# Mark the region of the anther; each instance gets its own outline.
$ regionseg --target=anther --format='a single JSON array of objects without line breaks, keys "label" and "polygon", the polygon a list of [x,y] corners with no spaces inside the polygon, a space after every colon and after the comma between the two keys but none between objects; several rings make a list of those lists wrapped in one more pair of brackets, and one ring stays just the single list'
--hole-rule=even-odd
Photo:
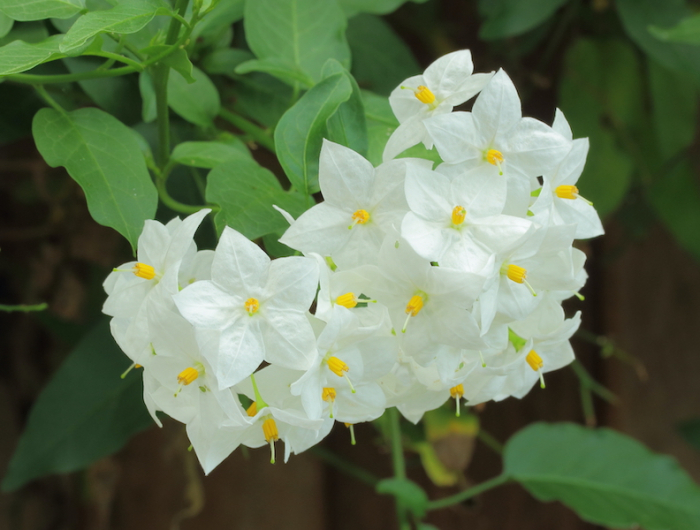
[{"label": "anther", "polygon": [[349,309],[353,308],[358,304],[358,300],[354,293],[348,291],[348,293],[341,295],[336,298],[336,303],[341,306],[345,307]]},{"label": "anther", "polygon": [[463,206],[457,206],[454,207],[451,218],[453,225],[459,225],[463,223],[465,219],[467,211]]},{"label": "anther", "polygon": [[244,305],[245,309],[250,316],[254,315],[258,310],[260,305],[259,301],[255,298],[250,298],[245,301]]},{"label": "anther", "polygon": [[253,401],[250,406],[246,409],[246,412],[249,417],[254,417],[257,413],[257,402]]},{"label": "anther", "polygon": [[405,310],[407,317],[401,332],[405,333],[407,328],[408,322],[410,318],[417,315],[423,307],[424,303],[422,296],[418,295],[413,295],[409,301],[407,305]]},{"label": "anther", "polygon": [[525,268],[518,266],[514,264],[509,264],[505,269],[505,273],[510,280],[516,283],[523,284],[528,288],[533,296],[538,296],[534,290],[527,280],[527,271]]},{"label": "anther", "polygon": [[541,388],[545,389],[544,377],[543,379],[542,369],[544,364],[542,359],[535,350],[531,350],[526,357],[526,361],[533,371],[537,372],[539,376],[540,380],[540,384]]},{"label": "anther", "polygon": [[498,167],[500,175],[504,174],[503,173],[501,165],[504,161],[503,154],[499,151],[495,149],[490,149],[486,151],[485,156],[486,161],[491,164]]},{"label": "anther", "polygon": [[580,196],[578,188],[574,185],[559,185],[555,190],[556,196],[563,199],[567,199],[571,200],[580,199],[584,201],[590,205],[594,204],[593,203]]},{"label": "anther", "polygon": [[345,378],[352,392],[355,393],[356,391],[350,380],[347,375],[349,369],[348,365],[338,358],[332,355],[327,361],[328,368],[337,376]]},{"label": "anther", "polygon": [[464,394],[464,389],[462,383],[450,388],[450,396],[456,400],[456,416],[459,417],[460,415],[460,400]]},{"label": "anther", "polygon": [[348,229],[352,229],[355,225],[360,224],[366,224],[370,218],[370,213],[363,209],[359,209],[353,213],[352,217],[352,224],[348,226]]},{"label": "anther", "polygon": [[417,99],[421,102],[425,104],[430,105],[434,103],[436,98],[433,92],[427,87],[423,85],[419,85],[414,92]]},{"label": "anther", "polygon": [[183,385],[188,385],[190,384],[199,377],[199,371],[193,367],[189,367],[184,370],[177,376],[177,382]]},{"label": "anther", "polygon": [[132,270],[135,275],[139,277],[144,279],[149,280],[153,279],[156,275],[154,267],[143,263],[136,263]]},{"label": "anther", "polygon": [[266,441],[270,446],[271,450],[271,458],[270,463],[275,464],[275,449],[274,442],[278,441],[279,437],[278,429],[274,420],[270,415],[264,421],[262,427],[263,431]]}]

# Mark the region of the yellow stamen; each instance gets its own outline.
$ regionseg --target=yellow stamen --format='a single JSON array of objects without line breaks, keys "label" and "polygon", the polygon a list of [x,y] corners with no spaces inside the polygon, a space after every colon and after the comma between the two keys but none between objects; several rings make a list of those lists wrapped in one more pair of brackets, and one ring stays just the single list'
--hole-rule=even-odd
[{"label": "yellow stamen", "polygon": [[348,226],[348,229],[352,229],[356,224],[366,224],[370,218],[370,213],[363,209],[359,209],[354,212],[351,218],[353,220],[352,224]]},{"label": "yellow stamen", "polygon": [[525,268],[518,266],[514,264],[509,264],[505,270],[507,277],[511,280],[516,283],[523,284],[527,287],[533,296],[537,296],[537,295],[532,286],[527,281],[527,271]]},{"label": "yellow stamen", "polygon": [[413,295],[409,301],[406,307],[405,312],[411,316],[415,316],[419,313],[422,308],[424,304],[423,298],[419,295]]},{"label": "yellow stamen", "polygon": [[422,103],[430,105],[434,103],[436,98],[433,92],[427,87],[423,85],[419,85],[414,92],[417,99]]},{"label": "yellow stamen", "polygon": [[156,275],[154,267],[143,263],[136,263],[132,270],[135,275],[139,277],[144,279],[149,280],[153,279]]},{"label": "yellow stamen", "polygon": [[322,394],[322,399],[327,402],[330,402],[335,401],[336,396],[336,392],[335,388],[331,387],[323,387]]},{"label": "yellow stamen", "polygon": [[349,309],[353,308],[357,306],[358,300],[356,296],[351,292],[347,293],[337,297],[336,302],[339,305],[345,307]]},{"label": "yellow stamen", "polygon": [[251,316],[258,311],[260,305],[259,301],[255,298],[250,298],[245,301],[244,305],[245,309],[248,313]]},{"label": "yellow stamen", "polygon": [[462,383],[450,388],[450,396],[456,400],[456,410],[455,414],[458,418],[460,415],[460,401],[464,394],[464,389]]},{"label": "yellow stamen", "polygon": [[254,401],[246,410],[247,415],[250,417],[254,417],[257,413],[257,402]]},{"label": "yellow stamen", "polygon": [[537,354],[535,350],[531,350],[526,357],[526,361],[531,368],[538,373],[540,380],[540,385],[544,390],[545,386],[544,379],[541,370],[544,364],[542,358]]},{"label": "yellow stamen", "polygon": [[525,268],[513,264],[509,264],[506,273],[508,278],[514,282],[519,283],[523,283],[527,277],[527,272]]},{"label": "yellow stamen", "polygon": [[345,376],[344,372],[350,371],[348,365],[341,360],[334,356],[333,356],[328,359],[327,364],[328,362],[328,368],[335,374],[340,377]]},{"label": "yellow stamen", "polygon": [[188,385],[190,384],[199,377],[199,371],[193,367],[189,367],[184,370],[177,376],[177,382],[183,385]]},{"label": "yellow stamen", "polygon": [[454,225],[459,225],[463,223],[465,219],[466,215],[466,209],[462,206],[457,205],[453,210],[451,218]]},{"label": "yellow stamen", "polygon": [[272,417],[268,417],[263,423],[262,427],[265,438],[267,443],[269,443],[271,450],[271,458],[270,463],[275,464],[275,451],[274,442],[279,440],[279,435],[275,421]]},{"label": "yellow stamen", "polygon": [[497,166],[499,170],[499,174],[503,174],[502,170],[501,165],[504,161],[503,154],[499,151],[495,149],[490,149],[486,151],[485,156],[486,161],[491,164]]},{"label": "yellow stamen", "polygon": [[577,187],[573,185],[559,185],[555,190],[555,194],[560,198],[573,200],[578,197],[578,191],[579,191]]}]

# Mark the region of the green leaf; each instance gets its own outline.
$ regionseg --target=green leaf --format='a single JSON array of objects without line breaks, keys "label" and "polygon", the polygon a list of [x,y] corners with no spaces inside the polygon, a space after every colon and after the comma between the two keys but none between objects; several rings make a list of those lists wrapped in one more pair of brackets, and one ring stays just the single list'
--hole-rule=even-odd
[{"label": "green leaf", "polygon": [[85,3],[81,0],[0,0],[0,12],[13,19],[19,21],[28,21],[41,20],[49,18],[56,18],[61,19],[70,18],[85,8]]},{"label": "green leaf", "polygon": [[[193,65],[189,59],[187,52],[183,49],[179,49],[159,61],[169,66],[181,75],[189,83],[193,83],[197,80],[192,76]],[[141,53],[149,57],[156,56],[171,48],[170,46],[162,44],[147,47],[141,50]]]},{"label": "green leaf", "polygon": [[131,364],[110,336],[109,321],[105,319],[85,336],[61,366],[39,396],[30,413],[27,424],[2,483],[2,491],[14,491],[34,478],[53,473],[66,473],[87,467],[91,463],[120,449],[132,436],[153,424],[142,400],[142,379],[140,373],[132,373],[122,380],[119,375]]},{"label": "green leaf", "polygon": [[20,40],[16,40],[0,48],[0,75],[6,75],[23,72],[45,62],[65,57],[65,54],[61,53],[59,47],[64,35],[54,35],[40,42],[32,44]]},{"label": "green leaf", "polygon": [[272,58],[294,66],[296,70],[304,73],[314,81],[320,81],[322,68],[328,58],[335,58],[348,69],[350,65],[350,50],[345,38],[346,18],[336,2],[325,0],[289,0],[282,2],[275,0],[257,0],[253,2],[246,2],[244,22],[247,43],[258,59],[263,60]]},{"label": "green leaf", "polygon": [[647,530],[695,530],[700,527],[700,489],[671,457],[654,454],[636,440],[608,429],[589,429],[575,424],[548,424],[538,423],[520,431],[507,443],[504,454],[505,474],[522,484],[529,492],[542,501],[558,500],[576,511],[584,520],[616,528],[629,528],[637,524]]},{"label": "green leaf", "polygon": [[486,40],[493,40],[506,38],[522,34],[534,28],[545,21],[557,11],[568,0],[501,0],[495,10],[490,11],[479,32],[479,38]]},{"label": "green leaf", "polygon": [[184,165],[211,169],[233,158],[247,157],[252,158],[250,152],[242,141],[238,140],[234,143],[195,141],[178,144],[173,151],[171,156],[171,160]]},{"label": "green leaf", "polygon": [[205,71],[210,74],[233,74],[237,66],[253,58],[251,53],[246,50],[228,48],[223,49],[218,49],[205,56],[202,62],[202,66]]},{"label": "green leaf", "polygon": [[193,31],[191,37],[191,41],[196,41],[198,45],[207,46],[216,41],[221,34],[230,29],[230,26],[243,18],[244,0],[225,0],[218,3],[213,10],[209,12],[198,22]]},{"label": "green leaf", "polygon": [[14,20],[1,12],[0,13],[0,38],[5,37],[11,30],[14,24]]},{"label": "green leaf", "polygon": [[261,60],[252,59],[239,64],[235,69],[235,73],[240,74],[244,74],[252,72],[261,72],[269,74],[292,86],[299,82],[305,88],[310,88],[315,84],[313,79],[311,78],[301,70],[297,66],[285,59],[272,57]]},{"label": "green leaf", "polygon": [[394,496],[398,504],[415,515],[419,519],[424,517],[427,511],[428,497],[424,490],[417,484],[407,479],[394,477],[382,480],[377,484],[375,489],[378,494],[388,494]]},{"label": "green leaf", "polygon": [[700,44],[700,14],[694,16],[685,18],[679,22],[675,27],[665,29],[655,26],[650,26],[649,31],[660,40],[692,44]]},{"label": "green leaf", "polygon": [[209,173],[207,181],[206,198],[207,202],[218,204],[221,208],[214,220],[219,233],[228,225],[252,240],[267,234],[284,230],[289,225],[284,219],[271,205],[276,205],[296,216],[300,215],[306,208],[306,200],[301,194],[285,192],[274,175],[250,158],[240,157],[223,163],[215,168]]},{"label": "green leaf", "polygon": [[648,200],[661,220],[672,233],[679,244],[692,254],[696,259],[700,260],[700,239],[698,235],[698,227],[700,227],[700,189],[696,177],[696,173],[687,159],[683,159],[668,170],[646,190]]},{"label": "green leaf", "polygon": [[151,75],[146,71],[139,72],[139,89],[142,101],[142,119],[145,123],[149,123],[155,120],[157,116],[157,106],[155,89]]},{"label": "green leaf", "polygon": [[284,114],[275,130],[274,137],[278,158],[287,176],[294,187],[305,195],[310,195],[319,191],[318,178],[319,157],[323,138],[326,133],[326,122],[342,103],[348,100],[352,93],[352,86],[345,74],[336,74],[323,80],[306,93],[299,101]]},{"label": "green leaf", "polygon": [[653,127],[655,135],[655,141],[663,158],[669,159],[692,144],[695,135],[698,112],[698,91],[692,80],[688,75],[669,70],[650,59],[648,65],[649,84],[651,95]]},{"label": "green leaf", "polygon": [[121,0],[113,9],[90,12],[84,15],[77,20],[66,34],[60,48],[64,54],[80,47],[97,34],[107,32],[121,34],[128,34],[135,33],[143,28],[158,14],[166,14],[168,10],[167,5],[160,0]]},{"label": "green leaf", "polygon": [[135,250],[145,220],[154,218],[158,200],[157,192],[151,180],[138,144],[132,131],[112,116],[96,108],[86,108],[67,113],[61,113],[54,109],[44,108],[35,115],[32,127],[34,137],[38,150],[51,167],[64,166],[73,179],[81,186],[85,193],[89,211],[96,222],[114,228],[127,238]]},{"label": "green leaf", "polygon": [[588,159],[578,185],[582,195],[593,202],[601,218],[611,213],[619,206],[630,185],[634,165],[629,154],[620,147],[622,137],[644,129],[642,119],[646,114],[638,87],[642,85],[641,69],[633,49],[622,41],[581,39],[572,46],[566,54],[559,95],[561,108],[569,121],[575,137],[588,137],[590,142]]},{"label": "green leaf", "polygon": [[174,111],[187,121],[203,127],[208,127],[212,125],[214,119],[219,113],[221,106],[218,90],[208,76],[198,68],[193,67],[192,74],[196,83],[189,83],[180,75],[170,75],[168,79],[168,104]]},{"label": "green leaf", "polygon": [[[407,1],[408,0],[340,0],[339,2],[343,10],[349,18],[350,17],[361,12],[381,15],[391,13]],[[410,0],[416,3],[423,3],[428,0]]]},{"label": "green leaf", "polygon": [[696,419],[690,420],[681,423],[677,426],[678,430],[685,440],[695,448],[695,449],[700,450],[700,419]]},{"label": "green leaf", "polygon": [[329,59],[324,67],[323,74],[324,78],[339,73],[345,74],[352,87],[352,93],[348,100],[340,105],[334,114],[327,120],[328,138],[333,141],[344,145],[366,157],[368,146],[367,127],[364,106],[361,93],[358,85],[353,76],[335,59]]},{"label": "green leaf", "polygon": [[418,73],[422,70],[408,47],[404,42],[382,18],[371,15],[359,15],[349,20],[348,25],[347,36],[353,59],[351,71],[358,84],[364,88],[386,96],[405,79]]},{"label": "green leaf", "polygon": [[615,4],[624,28],[631,39],[660,64],[668,68],[681,72],[686,72],[693,77],[696,83],[700,83],[700,47],[674,42],[662,42],[648,31],[650,26],[665,27],[674,26],[689,15],[685,0],[666,0],[662,2],[655,0],[616,0]]},{"label": "green leaf", "polygon": [[233,75],[230,71],[227,75],[236,81],[231,91],[234,97],[233,108],[234,112],[250,118],[268,127],[274,127],[288,109],[292,100],[292,88],[269,75],[260,73],[254,73],[244,76]]}]

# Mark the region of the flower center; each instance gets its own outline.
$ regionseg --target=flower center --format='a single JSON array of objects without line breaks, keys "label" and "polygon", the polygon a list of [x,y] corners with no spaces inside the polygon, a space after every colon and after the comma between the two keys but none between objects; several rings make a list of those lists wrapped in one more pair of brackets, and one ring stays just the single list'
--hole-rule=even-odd
[{"label": "flower center", "polygon": [[510,280],[516,283],[523,284],[528,288],[533,296],[538,296],[528,281],[527,280],[527,271],[525,268],[512,264],[505,265],[505,263],[501,268],[501,274],[505,274]]},{"label": "flower center", "polygon": [[555,194],[560,198],[573,200],[577,198],[578,194],[578,188],[573,185],[559,185],[555,190]]},{"label": "flower center", "polygon": [[544,390],[545,386],[543,375],[541,370],[544,364],[542,359],[535,350],[531,350],[528,354],[525,359],[528,364],[532,369],[534,371],[538,373],[540,381],[540,385]]},{"label": "flower center", "polygon": [[[349,369],[348,365],[338,358],[334,356],[330,356],[326,361],[329,369],[337,376],[345,378],[350,388],[353,395],[356,391],[349,378],[347,375]],[[323,397],[325,401],[325,387]],[[335,393],[332,397],[335,398]],[[334,391],[334,389],[328,389]]]},{"label": "flower center", "polygon": [[353,308],[357,306],[358,300],[356,296],[352,292],[348,292],[348,293],[341,295],[337,297],[336,302],[339,305],[349,309]]},{"label": "flower center", "polygon": [[250,316],[251,316],[259,310],[260,304],[257,298],[250,298],[245,301],[244,305],[245,309]]},{"label": "flower center", "polygon": [[450,388],[450,396],[456,400],[456,410],[455,414],[458,418],[460,415],[460,400],[464,394],[464,389],[462,383]]},{"label": "flower center", "polygon": [[498,167],[499,171],[499,174],[503,174],[502,168],[501,166],[504,161],[503,154],[499,151],[495,149],[490,149],[485,152],[484,156],[486,161],[491,164]]},{"label": "flower center", "polygon": [[143,263],[136,263],[132,270],[134,274],[138,277],[148,280],[153,279],[156,275],[154,267]]},{"label": "flower center", "polygon": [[358,209],[353,213],[351,218],[352,220],[352,224],[348,226],[348,229],[352,229],[355,225],[360,224],[366,224],[370,218],[370,213],[363,209]]},{"label": "flower center", "polygon": [[274,442],[279,440],[279,435],[278,430],[276,424],[274,420],[271,416],[267,416],[263,423],[262,427],[263,431],[266,441],[270,446],[271,450],[271,458],[270,463],[275,464],[275,449]]},{"label": "flower center", "polygon": [[465,219],[467,211],[463,206],[458,205],[454,207],[451,218],[453,225],[459,225],[463,223]]},{"label": "flower center", "polygon": [[199,377],[199,371],[195,368],[189,367],[184,370],[177,376],[177,382],[183,385],[188,385],[190,384]]},{"label": "flower center", "polygon": [[419,85],[414,92],[416,98],[422,103],[430,105],[434,103],[436,99],[434,93],[427,87],[423,85]]},{"label": "flower center", "polygon": [[336,392],[335,388],[331,387],[324,387],[322,391],[322,397],[323,401],[330,403],[330,410],[329,417],[332,418],[334,417],[333,413],[333,409],[334,403],[336,396]]},{"label": "flower center", "polygon": [[413,295],[407,304],[405,310],[405,312],[407,315],[404,325],[402,329],[402,333],[406,333],[407,326],[410,318],[416,316],[420,312],[424,305],[424,299],[422,295],[425,293],[420,292],[420,294]]}]

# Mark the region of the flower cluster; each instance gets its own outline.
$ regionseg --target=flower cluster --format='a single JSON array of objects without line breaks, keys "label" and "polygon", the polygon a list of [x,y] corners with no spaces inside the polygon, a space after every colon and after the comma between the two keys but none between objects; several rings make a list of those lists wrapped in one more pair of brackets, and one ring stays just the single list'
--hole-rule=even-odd
[{"label": "flower cluster", "polygon": [[[472,404],[526,394],[546,373],[570,363],[574,356],[568,341],[580,323],[580,313],[566,319],[560,302],[578,293],[586,279],[583,253],[572,246],[573,239],[602,235],[601,223],[591,204],[579,195],[576,185],[588,150],[587,139],[575,139],[561,111],[557,111],[553,126],[522,116],[518,94],[506,73],[474,74],[469,51],[456,51],[436,61],[421,75],[406,80],[389,97],[400,125],[388,142],[379,168],[346,147],[325,140],[320,157],[319,179],[324,200],[296,219],[281,211],[291,225],[280,241],[302,254],[272,261],[258,246],[231,228],[226,228],[215,251],[197,251],[192,237],[208,210],[166,224],[147,222],[138,245],[138,260],[114,270],[104,284],[109,296],[103,310],[112,318],[112,335],[130,358],[144,369],[144,399],[156,422],[159,410],[184,423],[202,467],[209,472],[240,444],[253,447],[269,444],[274,462],[276,440],[285,441],[285,459],[319,442],[337,421],[349,426],[378,418],[386,408],[395,406],[413,423],[451,397]],[[444,163],[395,156],[419,142],[437,151]],[[471,112],[451,111],[478,93]]]}]

